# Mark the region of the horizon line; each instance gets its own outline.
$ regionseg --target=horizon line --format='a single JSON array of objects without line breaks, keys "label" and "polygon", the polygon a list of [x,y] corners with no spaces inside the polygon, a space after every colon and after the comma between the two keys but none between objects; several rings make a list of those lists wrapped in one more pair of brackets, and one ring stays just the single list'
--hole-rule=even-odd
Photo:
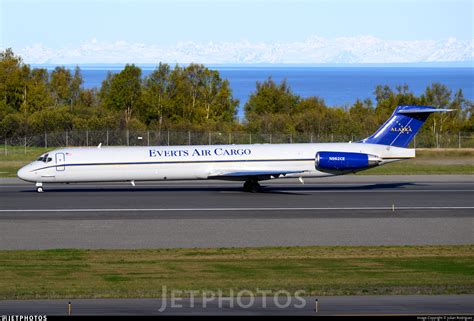
[{"label": "horizon line", "polygon": [[71,67],[75,66],[84,67],[123,67],[127,65],[133,65],[141,67],[150,68],[156,67],[159,63],[167,64],[173,66],[188,66],[192,64],[200,64],[207,67],[230,68],[290,68],[288,67],[301,68],[359,68],[363,67],[368,68],[377,68],[381,67],[390,68],[474,68],[474,60],[470,61],[422,62],[398,63],[207,63],[193,62],[189,63],[167,62],[160,61],[158,62],[139,63],[129,62],[120,62],[112,63],[104,62],[82,63],[53,63],[29,63],[24,61],[24,63],[34,67],[49,67],[64,66]]}]

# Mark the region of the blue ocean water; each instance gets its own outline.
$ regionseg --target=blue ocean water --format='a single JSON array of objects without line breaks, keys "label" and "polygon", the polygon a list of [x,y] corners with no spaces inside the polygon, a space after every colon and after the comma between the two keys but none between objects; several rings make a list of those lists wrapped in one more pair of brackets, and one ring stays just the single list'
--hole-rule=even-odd
[{"label": "blue ocean water", "polygon": [[[328,106],[344,106],[352,104],[358,99],[370,98],[375,101],[374,91],[377,84],[388,85],[394,90],[397,85],[407,84],[410,90],[419,95],[425,91],[426,87],[435,82],[443,83],[451,89],[453,93],[459,89],[463,89],[464,97],[474,101],[474,68],[437,68],[403,67],[209,67],[219,71],[221,76],[229,81],[232,88],[234,97],[240,99],[239,117],[243,118],[243,107],[250,94],[255,91],[257,81],[261,82],[270,77],[277,82],[286,79],[292,90],[302,97],[318,96],[324,99]],[[94,66],[93,68],[81,67],[85,88],[99,87],[109,71],[113,73],[118,72],[122,69],[104,66]],[[142,67],[144,77],[154,70],[150,67]]]}]

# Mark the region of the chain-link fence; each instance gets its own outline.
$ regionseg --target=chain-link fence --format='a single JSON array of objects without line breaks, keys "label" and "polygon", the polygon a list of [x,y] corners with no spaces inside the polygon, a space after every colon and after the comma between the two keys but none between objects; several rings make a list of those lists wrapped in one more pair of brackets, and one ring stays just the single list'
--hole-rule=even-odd
[{"label": "chain-link fence", "polygon": [[[12,152],[21,152],[33,148],[52,148],[72,146],[96,146],[100,144],[104,146],[143,146],[198,145],[233,144],[244,144],[267,143],[271,144],[288,143],[313,143],[336,142],[356,142],[368,136],[363,136],[327,134],[323,135],[317,134],[298,134],[294,135],[278,134],[260,134],[240,132],[195,132],[153,131],[112,130],[94,131],[84,131],[70,131],[51,133],[45,133],[41,135],[8,138],[3,140],[3,155]],[[474,148],[474,133],[460,133],[451,134],[446,133],[442,134],[426,133],[416,135],[410,146],[417,148]]]}]

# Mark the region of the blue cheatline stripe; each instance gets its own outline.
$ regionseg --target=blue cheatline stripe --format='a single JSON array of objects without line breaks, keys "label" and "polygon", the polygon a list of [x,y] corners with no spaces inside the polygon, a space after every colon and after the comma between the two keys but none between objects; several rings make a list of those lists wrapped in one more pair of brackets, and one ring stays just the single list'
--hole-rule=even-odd
[{"label": "blue cheatline stripe", "polygon": [[[36,169],[30,170],[33,171],[41,170],[45,169],[65,166],[66,167],[89,166],[100,166],[123,165],[145,165],[168,164],[184,164],[207,163],[236,163],[240,162],[244,163],[259,162],[283,162],[306,161],[315,161],[314,158],[304,159],[271,159],[249,160],[214,160],[192,161],[172,161],[150,162],[132,162],[110,163],[84,163],[70,164],[52,165]],[[393,159],[408,159],[414,157],[387,157],[382,159],[384,160]]]}]

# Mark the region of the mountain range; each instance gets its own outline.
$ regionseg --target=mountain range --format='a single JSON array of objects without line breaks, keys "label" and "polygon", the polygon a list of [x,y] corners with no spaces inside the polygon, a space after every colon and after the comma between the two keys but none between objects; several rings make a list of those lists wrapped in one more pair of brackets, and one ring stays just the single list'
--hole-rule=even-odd
[{"label": "mountain range", "polygon": [[367,64],[429,63],[444,62],[467,62],[472,63],[474,59],[474,40],[462,41],[455,38],[450,38],[442,40],[385,40],[371,36],[342,37],[331,39],[317,36],[313,36],[303,41],[287,42],[251,42],[244,40],[236,42],[195,42],[191,41],[181,42],[171,45],[148,44],[123,41],[108,42],[95,39],[88,40],[76,46],[67,46],[59,48],[50,48],[40,43],[22,48],[12,48],[28,63],[37,64],[135,63],[139,64],[160,62],[185,64],[193,62],[207,64]]}]

